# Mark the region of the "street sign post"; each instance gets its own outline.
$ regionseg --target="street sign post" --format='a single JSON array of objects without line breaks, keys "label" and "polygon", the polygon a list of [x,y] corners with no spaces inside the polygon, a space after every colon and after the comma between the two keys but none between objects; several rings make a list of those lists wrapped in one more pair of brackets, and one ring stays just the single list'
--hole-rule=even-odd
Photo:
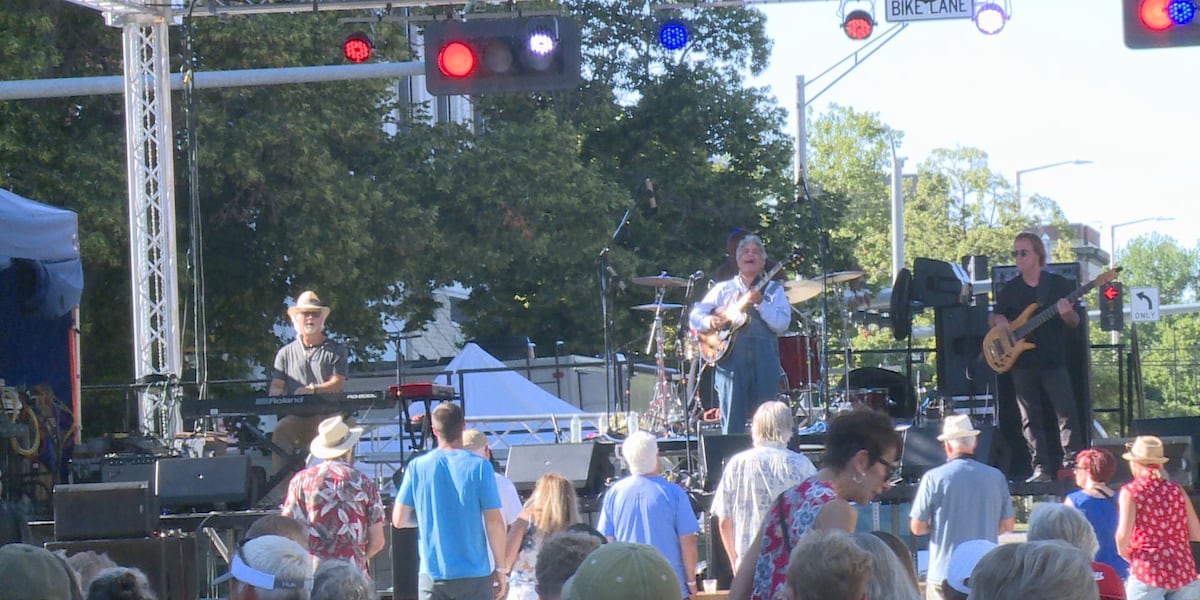
[{"label": "street sign post", "polygon": [[962,19],[972,19],[974,14],[974,0],[884,0],[885,8],[885,21],[890,22],[898,22],[924,20]]},{"label": "street sign post", "polygon": [[1135,287],[1130,289],[1129,297],[1131,318],[1132,322],[1156,322],[1160,320],[1159,303],[1159,292],[1157,287]]}]

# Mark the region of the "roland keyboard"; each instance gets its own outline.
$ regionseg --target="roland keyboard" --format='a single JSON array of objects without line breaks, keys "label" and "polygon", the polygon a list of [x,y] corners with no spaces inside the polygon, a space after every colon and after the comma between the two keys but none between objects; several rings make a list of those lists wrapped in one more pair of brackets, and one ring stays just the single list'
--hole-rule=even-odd
[{"label": "roland keyboard", "polygon": [[181,403],[181,415],[186,418],[193,418],[206,416],[279,415],[313,416],[352,412],[373,408],[395,408],[394,401],[384,401],[384,395],[379,392],[365,391],[299,395],[265,396],[222,398],[202,400],[186,399]]}]

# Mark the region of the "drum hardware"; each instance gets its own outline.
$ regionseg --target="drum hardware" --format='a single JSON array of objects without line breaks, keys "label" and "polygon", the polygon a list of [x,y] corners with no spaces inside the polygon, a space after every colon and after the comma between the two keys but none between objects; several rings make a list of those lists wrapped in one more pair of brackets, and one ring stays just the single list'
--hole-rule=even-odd
[{"label": "drum hardware", "polygon": [[849,282],[860,278],[864,276],[864,272],[860,271],[841,271],[837,272],[828,273],[817,279],[826,284],[832,284]]},{"label": "drum hardware", "polygon": [[[648,337],[645,353],[649,354],[651,349],[655,349],[655,359],[656,381],[653,396],[646,412],[642,417],[639,427],[657,435],[673,432],[677,429],[681,430],[686,423],[682,402],[679,398],[673,382],[667,377],[665,361],[665,335],[663,325],[663,313],[667,310],[683,309],[685,305],[663,302],[667,287],[679,287],[674,284],[663,284],[669,279],[676,279],[684,282],[683,287],[690,287],[691,279],[671,278],[664,273],[660,277],[636,278],[634,282],[656,287],[655,302],[632,307],[635,310],[654,311],[651,333]],[[642,283],[637,280],[653,280],[654,283]]]},{"label": "drum hardware", "polygon": [[666,310],[672,310],[685,308],[683,304],[669,303],[655,302],[646,304],[638,305],[631,307],[632,310],[650,311],[659,312]]},{"label": "drum hardware", "polygon": [[687,278],[675,277],[668,275],[665,271],[656,276],[650,276],[634,277],[632,280],[634,284],[659,288],[676,287],[685,287],[689,286],[692,280]]},{"label": "drum hardware", "polygon": [[819,295],[823,287],[822,281],[798,279],[784,282],[783,286],[789,303],[794,304],[802,303]]}]

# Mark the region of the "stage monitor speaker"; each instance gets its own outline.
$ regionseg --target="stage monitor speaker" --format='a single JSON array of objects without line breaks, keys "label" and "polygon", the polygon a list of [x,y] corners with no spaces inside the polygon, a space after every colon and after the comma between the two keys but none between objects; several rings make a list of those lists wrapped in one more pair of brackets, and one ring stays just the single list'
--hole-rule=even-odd
[{"label": "stage monitor speaker", "polygon": [[[1192,444],[1193,458],[1196,458],[1195,454],[1200,451],[1200,417],[1175,417],[1171,418],[1136,419],[1130,423],[1130,435],[1152,435],[1160,437],[1169,436],[1189,436]],[[1193,460],[1189,476],[1193,484],[1200,483],[1200,474],[1196,460]]]},{"label": "stage monitor speaker", "polygon": [[714,515],[705,515],[704,526],[706,566],[705,579],[717,579],[719,589],[729,589],[733,579],[734,573],[726,550],[719,532],[719,519]]},{"label": "stage monitor speaker", "polygon": [[156,463],[155,486],[161,508],[223,507],[228,508],[247,507],[251,498],[251,467],[249,455],[228,455],[204,458],[161,459]]},{"label": "stage monitor speaker", "polygon": [[[1163,441],[1165,455],[1170,460],[1165,466],[1170,479],[1190,489],[1195,483],[1194,475],[1196,467],[1191,436],[1157,436]],[[1114,489],[1132,480],[1128,462],[1121,458],[1126,451],[1126,444],[1135,440],[1134,436],[1125,438],[1094,438],[1092,447],[1102,447],[1110,451],[1116,459],[1117,471],[1107,484]]]},{"label": "stage monitor speaker", "polygon": [[392,599],[397,600],[417,600],[418,596],[419,562],[418,535],[419,531],[417,527],[403,528],[388,527],[391,531],[391,567],[393,583],[392,590]]},{"label": "stage monitor speaker", "polygon": [[570,480],[580,495],[598,495],[602,490],[605,479],[614,476],[614,469],[601,445],[594,442],[586,442],[575,444],[544,444],[512,446],[509,451],[506,468],[506,475],[514,484],[519,492],[526,493],[532,491],[538,479],[546,473],[554,472]]},{"label": "stage monitor speaker", "polygon": [[711,491],[715,490],[720,481],[724,466],[731,456],[737,453],[752,447],[752,440],[750,434],[701,434],[700,439],[699,451],[705,491]]},{"label": "stage monitor speaker", "polygon": [[148,482],[143,481],[56,485],[54,489],[54,537],[60,541],[131,538],[149,537],[158,526],[159,512],[155,497]]},{"label": "stage monitor speaker", "polygon": [[926,307],[942,307],[962,305],[969,301],[971,294],[971,284],[969,276],[960,265],[930,258],[915,258],[913,266],[911,296]]},{"label": "stage monitor speaker", "polygon": [[127,456],[104,457],[101,461],[101,482],[128,482],[145,481],[153,488],[155,480],[155,467],[158,457],[150,455],[133,455]]},{"label": "stage monitor speaker", "polygon": [[46,549],[53,551],[64,550],[68,556],[82,552],[90,551],[100,554],[105,554],[120,566],[137,568],[144,572],[158,598],[186,600],[199,598],[199,581],[197,564],[196,537],[192,536],[154,537],[138,539],[50,542],[45,545]]},{"label": "stage monitor speaker", "polygon": [[[929,470],[946,463],[946,454],[942,442],[936,439],[941,432],[941,424],[907,428],[903,433],[903,447],[901,455],[899,476],[906,480],[916,481]],[[976,447],[975,458],[991,465],[992,440],[994,433],[994,426],[976,424],[975,427],[980,430]]]}]

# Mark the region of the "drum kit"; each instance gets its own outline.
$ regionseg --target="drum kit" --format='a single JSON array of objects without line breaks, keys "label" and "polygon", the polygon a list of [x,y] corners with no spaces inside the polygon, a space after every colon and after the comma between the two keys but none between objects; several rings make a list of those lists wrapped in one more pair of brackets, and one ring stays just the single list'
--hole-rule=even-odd
[{"label": "drum kit", "polygon": [[[780,376],[779,399],[794,407],[800,428],[818,416],[816,410],[822,403],[828,413],[862,407],[886,411],[890,403],[887,388],[843,389],[830,391],[828,402],[821,403],[821,384],[824,373],[821,367],[821,344],[810,319],[798,307],[833,287],[847,284],[847,293],[832,295],[842,300],[846,313],[871,303],[873,298],[860,281],[865,274],[861,271],[838,271],[813,279],[795,279],[783,282],[784,292],[804,331],[791,331],[779,336]],[[685,300],[691,296],[697,279],[676,277],[664,272],[658,275],[632,278],[633,284],[655,288],[655,302],[633,306],[633,310],[654,313],[645,351],[647,355],[654,351],[656,382],[647,413],[640,418],[639,427],[658,435],[687,434],[690,419],[699,419],[702,410],[697,387],[702,361],[698,353],[699,340],[693,330],[681,347],[684,357],[689,364],[685,397],[681,397],[674,382],[667,375],[663,318],[671,312],[684,319],[688,304],[665,302],[667,291],[674,288],[686,288]]]}]

